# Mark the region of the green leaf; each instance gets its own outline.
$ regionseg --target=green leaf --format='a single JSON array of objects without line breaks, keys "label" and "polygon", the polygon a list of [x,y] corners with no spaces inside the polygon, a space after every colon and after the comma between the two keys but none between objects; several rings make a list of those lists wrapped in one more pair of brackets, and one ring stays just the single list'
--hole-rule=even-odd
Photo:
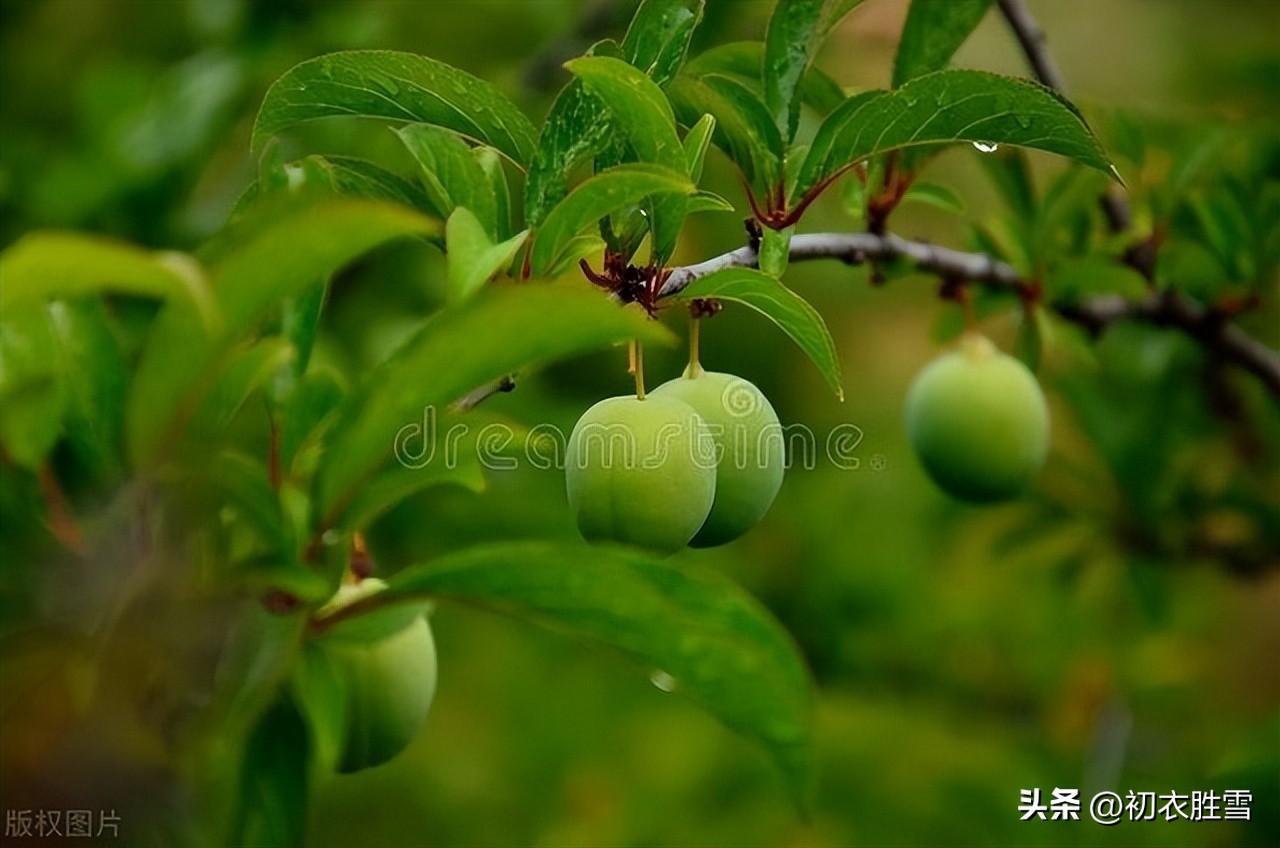
[{"label": "green leaf", "polygon": [[557,260],[545,276],[552,280],[570,271],[577,272],[580,260],[600,256],[606,248],[605,243],[597,233],[589,232],[572,237],[568,242]]},{"label": "green leaf", "polygon": [[901,203],[916,203],[929,206],[951,214],[960,215],[964,214],[964,205],[962,199],[948,187],[937,184],[921,182],[915,182],[908,189],[901,199]]},{"label": "green leaf", "polygon": [[759,266],[761,271],[772,277],[780,279],[787,269],[789,262],[790,241],[794,232],[794,227],[787,227],[781,229],[765,228],[761,240],[759,254]]},{"label": "green leaf", "polygon": [[281,176],[287,182],[282,186],[273,187],[261,177],[248,188],[237,202],[232,214],[233,219],[243,215],[263,196],[263,186],[269,186],[268,195],[279,188],[295,193],[315,191],[318,195],[324,193],[396,203],[429,213],[438,215],[439,211],[420,188],[402,177],[371,162],[359,158],[340,156],[323,156],[316,154],[291,163],[281,165]]},{"label": "green leaf", "polygon": [[504,239],[513,235],[511,198],[510,191],[500,155],[490,147],[477,147],[471,151],[486,176],[495,201],[495,239]]},{"label": "green leaf", "polygon": [[1047,316],[1041,306],[1030,306],[1022,311],[1013,347],[1015,357],[1021,361],[1034,373],[1039,369],[1048,333]]},{"label": "green leaf", "polygon": [[791,338],[812,360],[837,396],[843,401],[839,360],[832,337],[819,313],[806,301],[776,279],[761,271],[745,268],[728,268],[697,279],[680,293],[683,298],[716,298],[740,303],[755,310],[771,320]]},{"label": "green leaf", "polygon": [[127,415],[128,454],[135,465],[146,465],[164,454],[206,390],[223,356],[281,300],[295,295],[372,248],[395,237],[438,232],[440,223],[404,208],[354,199],[336,199],[305,205],[282,216],[246,221],[241,233],[243,241],[222,246],[219,260],[210,270],[219,324],[207,331],[186,303],[171,301],[154,322],[131,387]]},{"label": "green leaf", "polygon": [[963,141],[1021,146],[1056,153],[1114,176],[1114,171],[1097,141],[1075,108],[1055,93],[1039,84],[976,71],[951,70],[936,72],[914,80],[892,92],[871,92],[853,97],[828,117],[816,134],[791,197],[809,199],[839,173],[868,156],[917,145]]},{"label": "green leaf", "polygon": [[124,407],[128,384],[128,371],[124,353],[113,331],[107,309],[98,298],[79,298],[73,301],[51,303],[48,308],[51,328],[56,346],[56,368],[61,377],[66,396],[65,438],[68,449],[91,478],[99,481],[117,476],[123,469],[123,429]]},{"label": "green leaf", "polygon": [[345,394],[345,388],[333,371],[314,370],[303,376],[292,388],[279,407],[278,418],[280,460],[282,468],[287,472],[293,469],[296,458],[329,415],[337,408]]},{"label": "green leaf", "polygon": [[397,135],[419,165],[423,186],[434,207],[446,218],[458,207],[465,207],[481,222],[491,238],[498,238],[499,229],[497,202],[490,179],[471,149],[456,133],[425,124],[411,124],[395,130]]},{"label": "green leaf", "polygon": [[1114,258],[1100,255],[1068,259],[1055,265],[1049,274],[1048,291],[1053,302],[1075,303],[1092,296],[1104,294],[1118,295],[1135,299],[1143,297],[1147,292],[1147,282],[1137,271]]},{"label": "green leaf", "polygon": [[911,0],[894,65],[893,84],[895,88],[910,80],[946,67],[955,53],[978,25],[990,4],[990,0]]},{"label": "green leaf", "polygon": [[644,0],[636,11],[622,43],[622,51],[626,61],[647,75],[659,86],[665,86],[675,75],[684,61],[692,34],[702,16],[703,0]]},{"label": "green leaf", "polygon": [[[765,46],[759,40],[727,43],[710,48],[688,62],[683,73],[688,76],[697,78],[709,74],[731,75],[740,78],[749,85],[753,92],[762,92],[761,83]],[[838,83],[818,67],[810,65],[801,79],[798,93],[801,103],[813,109],[820,114],[825,114],[836,108],[844,102],[845,94]]]},{"label": "green leaf", "polygon": [[788,144],[794,138],[798,123],[800,101],[797,95],[797,89],[815,54],[822,32],[825,0],[777,0],[766,31],[762,75],[765,103],[781,136]]},{"label": "green leaf", "polygon": [[527,284],[488,291],[432,315],[419,332],[371,374],[361,387],[346,400],[342,416],[331,431],[316,481],[314,507],[318,516],[331,516],[348,502],[357,487],[382,465],[391,453],[396,435],[407,423],[421,420],[425,409],[449,404],[470,389],[534,363],[583,352],[632,338],[671,342],[672,335],[634,310],[624,309],[600,294],[580,287]]},{"label": "green leaf", "polygon": [[671,103],[679,115],[682,123],[691,124],[705,114],[711,114],[716,121],[713,133],[715,142],[738,167],[748,184],[757,196],[766,196],[772,187],[776,185],[781,175],[781,139],[763,104],[750,90],[728,77],[709,74],[699,78],[680,76],[672,83],[668,91]]},{"label": "green leaf", "polygon": [[695,185],[701,181],[706,152],[709,146],[716,123],[714,116],[709,114],[704,114],[690,128],[682,142],[686,156],[686,164],[690,179]]},{"label": "green leaf", "polygon": [[[660,165],[682,173],[686,171],[685,153],[677,135],[671,106],[662,90],[639,70],[618,59],[598,56],[579,58],[566,63],[565,67],[582,81],[609,109],[614,125],[621,131],[640,161]],[[684,219],[684,197],[668,195],[653,201],[649,209],[653,263],[664,264],[673,251]]]},{"label": "green leaf", "polygon": [[334,526],[344,529],[362,530],[370,526],[385,513],[410,496],[431,488],[442,486],[457,486],[473,492],[482,492],[485,487],[485,479],[475,453],[464,449],[451,459],[441,457],[439,462],[431,462],[421,467],[411,467],[400,464],[394,464],[374,477],[356,493],[348,505],[334,522]]},{"label": "green leaf", "polygon": [[691,197],[688,202],[687,209],[688,214],[703,212],[734,212],[735,208],[732,203],[725,198],[712,192],[700,191]]},{"label": "green leaf", "polygon": [[236,804],[229,844],[233,846],[269,846],[280,848],[303,845],[305,840],[310,748],[306,724],[289,698],[280,698],[263,716],[249,738],[241,764]]},{"label": "green leaf", "polygon": [[286,338],[270,337],[231,352],[217,377],[204,397],[190,429],[191,435],[203,442],[220,436],[255,391],[264,385],[293,360],[296,351]]},{"label": "green leaf", "polygon": [[486,545],[458,552],[402,570],[388,581],[387,598],[444,597],[528,618],[573,636],[618,649],[675,691],[701,706],[729,727],[762,744],[784,771],[797,798],[806,795],[812,774],[810,681],[806,668],[790,637],[762,605],[725,577],[681,563],[677,565],[624,549],[529,542]]},{"label": "green leaf", "polygon": [[305,646],[290,678],[290,689],[293,700],[304,716],[317,761],[325,772],[335,770],[344,740],[347,700],[346,681],[335,665],[332,658],[323,648],[312,642]]},{"label": "green leaf", "polygon": [[175,253],[157,253],[103,238],[51,231],[27,234],[0,254],[0,311],[6,312],[21,303],[98,294],[118,294],[165,299],[182,299],[198,307],[208,319],[210,297],[207,284],[197,265],[187,256]]},{"label": "green leaf", "polygon": [[501,243],[494,244],[480,221],[466,207],[457,207],[446,223],[446,237],[448,288],[448,301],[459,301],[471,296],[495,275],[510,265],[516,253],[524,243],[529,232],[524,231]]},{"label": "green leaf", "polygon": [[0,444],[17,465],[33,470],[42,464],[63,432],[63,420],[68,405],[64,379],[58,368],[57,344],[47,306],[41,303],[28,303],[6,311],[0,321]]},{"label": "green leaf", "polygon": [[294,355],[292,359],[289,385],[304,373],[309,362],[319,328],[319,323],[328,292],[328,283],[319,282],[303,290],[300,294],[286,299],[282,305],[281,334],[294,347]]},{"label": "green leaf", "polygon": [[683,164],[678,171],[647,164],[629,164],[614,167],[585,180],[548,215],[535,239],[529,257],[533,276],[543,276],[550,270],[574,237],[613,211],[639,202],[648,196],[666,194],[690,195],[696,189],[684,174]]},{"label": "green leaf", "polygon": [[285,73],[268,90],[253,127],[252,145],[255,150],[273,135],[304,122],[332,116],[356,116],[441,126],[496,149],[522,168],[531,158],[535,145],[535,131],[526,117],[490,83],[446,64],[416,54],[391,51],[352,51],[335,53],[305,61]]}]

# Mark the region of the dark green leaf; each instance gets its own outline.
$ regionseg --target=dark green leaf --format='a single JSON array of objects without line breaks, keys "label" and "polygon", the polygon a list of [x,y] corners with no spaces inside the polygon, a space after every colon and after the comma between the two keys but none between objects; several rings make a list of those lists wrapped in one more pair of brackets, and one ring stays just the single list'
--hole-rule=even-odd
[{"label": "dark green leaf", "polygon": [[955,53],[980,22],[990,4],[990,0],[911,0],[894,65],[893,84],[895,88],[910,80],[946,67]]},{"label": "dark green leaf", "polygon": [[793,139],[797,128],[800,101],[796,91],[814,56],[822,34],[825,0],[777,0],[766,31],[762,75],[765,103],[776,127],[787,144]]},{"label": "dark green leaf", "polygon": [[237,848],[266,845],[272,848],[289,848],[304,845],[306,826],[310,745],[306,725],[290,698],[281,698],[263,716],[249,738],[241,765],[233,827],[228,844]]},{"label": "dark green leaf", "polygon": [[300,377],[305,371],[308,364],[318,331],[320,318],[327,295],[328,287],[327,283],[319,282],[295,296],[286,299],[282,305],[281,328],[281,335],[291,343],[294,349],[291,373],[293,379]]},{"label": "dark green leaf", "polygon": [[719,77],[720,82],[713,85],[714,74],[698,78],[680,76],[669,87],[668,94],[683,123],[692,125],[705,114],[711,114],[716,121],[713,134],[714,141],[738,167],[757,196],[764,196],[777,182],[781,174],[780,158],[781,140],[763,105],[754,94],[740,85],[735,88],[730,77]]},{"label": "dark green leaf", "polygon": [[628,62],[651,78],[659,86],[665,86],[675,75],[684,61],[692,34],[702,15],[703,0],[644,0],[638,8],[626,33],[622,46],[623,55]]},{"label": "dark green leaf", "polygon": [[[694,78],[712,74],[730,75],[743,79],[754,92],[761,93],[761,76],[764,58],[764,43],[757,41],[744,41],[718,45],[701,53],[687,64],[684,73]],[[818,67],[811,65],[802,77],[798,93],[801,103],[824,115],[842,104],[845,99],[845,94],[838,83]]]},{"label": "dark green leaf", "polygon": [[529,257],[533,276],[543,276],[552,268],[574,237],[613,211],[638,202],[649,196],[674,193],[682,196],[692,194],[696,188],[684,174],[683,166],[675,170],[644,164],[628,164],[615,167],[595,175],[582,183],[547,216],[535,239]]},{"label": "dark green leaf", "polygon": [[696,280],[680,294],[686,298],[714,298],[741,303],[755,310],[771,320],[791,338],[812,360],[837,396],[843,400],[839,360],[832,337],[819,313],[804,299],[764,272],[746,268],[728,268]]},{"label": "dark green leaf", "polygon": [[491,238],[497,238],[499,231],[497,202],[489,176],[481,166],[472,149],[453,132],[424,124],[410,124],[396,130],[398,136],[419,165],[423,186],[434,207],[446,218],[458,207],[465,207],[481,222]]},{"label": "dark green leaf", "polygon": [[1056,153],[1114,176],[1114,171],[1093,134],[1075,109],[1053,91],[1031,82],[970,70],[939,71],[911,81],[893,92],[867,93],[853,97],[828,117],[816,135],[793,193],[793,199],[808,197],[849,166],[871,155],[917,145],[964,141],[985,145],[1008,144]]},{"label": "dark green leaf", "polygon": [[528,365],[590,350],[634,337],[657,341],[671,341],[670,333],[632,310],[621,308],[601,294],[578,287],[525,284],[489,291],[434,314],[420,331],[374,372],[345,403],[343,415],[333,428],[316,482],[315,510],[320,517],[333,515],[348,502],[358,486],[380,467],[392,452],[396,435],[407,423],[420,421],[426,408],[440,408],[471,389]]},{"label": "dark green leaf", "polygon": [[166,451],[175,432],[196,409],[195,402],[206,391],[218,363],[231,347],[284,298],[291,297],[373,247],[396,237],[438,232],[440,223],[404,208],[351,199],[338,199],[305,205],[284,216],[244,224],[242,242],[222,246],[220,258],[211,272],[218,324],[207,330],[188,305],[172,300],[155,321],[131,388],[127,417],[129,455],[135,464],[146,464]]},{"label": "dark green leaf", "polygon": [[56,345],[57,365],[66,395],[66,443],[73,455],[92,478],[100,480],[116,476],[123,468],[123,424],[128,375],[124,354],[112,330],[109,316],[101,300],[94,298],[79,298],[73,301],[49,304],[50,325]]},{"label": "dark green leaf", "polygon": [[535,145],[535,131],[526,117],[491,84],[461,70],[421,55],[391,51],[350,51],[325,55],[299,64],[280,77],[267,92],[253,128],[253,145],[255,149],[273,135],[305,121],[334,116],[361,116],[403,122],[439,125],[494,148],[522,167],[530,161]]},{"label": "dark green leaf", "polygon": [[495,544],[458,552],[403,570],[389,580],[388,596],[410,599],[426,596],[451,598],[531,618],[574,636],[618,649],[639,663],[646,673],[662,674],[663,685],[693,700],[730,727],[765,746],[785,772],[797,796],[805,795],[811,776],[811,701],[809,675],[789,635],[762,606],[725,577],[684,564],[676,565],[627,550],[532,542]]},{"label": "dark green leaf", "polygon": [[305,375],[297,382],[279,407],[277,420],[281,466],[287,473],[293,469],[295,459],[308,441],[329,415],[340,403],[346,389],[331,370],[314,370]]},{"label": "dark green leaf", "polygon": [[1075,303],[1088,297],[1103,294],[1110,294],[1139,299],[1147,293],[1146,280],[1135,270],[1111,257],[1103,256],[1093,256],[1069,259],[1054,266],[1049,274],[1048,291],[1053,302]]},{"label": "dark green leaf", "polygon": [[219,437],[255,391],[263,386],[292,361],[296,353],[288,340],[280,337],[269,337],[230,353],[220,372],[205,395],[190,429],[191,434],[202,441]]},{"label": "dark green leaf", "polygon": [[[280,186],[272,186],[267,193],[286,190],[292,193],[314,193],[318,196],[333,194],[396,203],[439,216],[439,212],[420,188],[402,177],[366,160],[351,157],[311,155],[296,162],[281,165],[281,174],[286,183]],[[261,177],[244,192],[237,202],[232,214],[233,219],[243,215],[263,196],[263,186],[269,184]]]},{"label": "dark green leaf", "polygon": [[67,402],[65,382],[58,369],[58,347],[47,306],[37,301],[6,310],[0,321],[0,445],[17,464],[30,469],[36,468],[43,462],[61,435]]}]

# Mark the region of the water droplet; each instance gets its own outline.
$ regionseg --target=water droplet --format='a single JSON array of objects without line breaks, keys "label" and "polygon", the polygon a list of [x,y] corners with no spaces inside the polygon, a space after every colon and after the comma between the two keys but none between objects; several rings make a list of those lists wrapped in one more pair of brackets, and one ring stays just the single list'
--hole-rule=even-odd
[{"label": "water droplet", "polygon": [[993,153],[997,151],[1000,146],[996,143],[975,141],[971,144],[977,151],[984,153]]},{"label": "water droplet", "polygon": [[666,672],[661,670],[655,670],[650,676],[650,680],[653,685],[660,690],[667,693],[673,692],[677,685],[676,679]]}]

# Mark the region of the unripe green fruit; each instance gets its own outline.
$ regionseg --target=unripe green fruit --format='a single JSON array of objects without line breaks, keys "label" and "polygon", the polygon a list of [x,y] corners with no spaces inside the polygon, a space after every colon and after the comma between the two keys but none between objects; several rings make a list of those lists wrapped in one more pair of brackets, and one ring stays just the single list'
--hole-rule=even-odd
[{"label": "unripe green fruit", "polygon": [[1034,376],[1020,361],[998,351],[985,337],[973,333],[961,340],[960,349],[934,360],[919,374],[908,392],[906,411],[908,439],[929,476],[948,493],[963,500],[987,502],[1010,498],[1026,488],[1041,468],[1047,452],[1049,425],[1045,398]]},{"label": "unripe green fruit", "polygon": [[[337,765],[339,772],[351,772],[385,763],[406,748],[423,726],[434,696],[437,676],[437,661],[432,633],[424,616],[416,615],[406,625],[388,635],[371,640],[351,638],[325,639],[324,648],[343,682],[345,699],[343,739]],[[334,610],[384,589],[385,584],[375,578],[367,578],[354,585],[343,585],[325,610]]]},{"label": "unripe green fruit", "polygon": [[784,474],[784,440],[778,417],[766,397],[749,381],[733,375],[690,368],[684,375],[657,388],[651,396],[677,398],[695,409],[706,423],[715,441],[718,455],[714,504],[707,519],[689,544],[694,547],[708,547],[723,544],[739,537],[755,526],[768,510],[780,489]]},{"label": "unripe green fruit", "polygon": [[581,534],[589,541],[612,541],[639,546],[661,553],[672,553],[684,547],[701,527],[713,504],[716,477],[713,446],[707,428],[693,408],[675,398],[649,396],[642,400],[629,396],[604,399],[590,408],[576,424],[568,442],[566,461],[567,494]]}]

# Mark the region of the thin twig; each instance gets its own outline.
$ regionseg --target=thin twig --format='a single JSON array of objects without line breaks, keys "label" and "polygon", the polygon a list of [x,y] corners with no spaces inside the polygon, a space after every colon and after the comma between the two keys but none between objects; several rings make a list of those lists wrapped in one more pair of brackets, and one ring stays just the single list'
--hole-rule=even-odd
[{"label": "thin twig", "polygon": [[451,405],[451,410],[460,413],[469,411],[495,394],[510,392],[516,388],[515,374],[509,374],[478,387],[460,398]]},{"label": "thin twig", "polygon": [[[1183,331],[1214,352],[1260,378],[1274,395],[1280,396],[1280,353],[1247,334],[1243,329],[1190,299],[1171,293],[1154,293],[1136,302],[1116,296],[1100,296],[1077,303],[1048,304],[1057,314],[1097,335],[1116,322],[1135,321]],[[837,259],[848,264],[860,264],[873,260],[905,259],[917,269],[948,279],[963,280],[1024,297],[1036,290],[1033,282],[1022,278],[1012,266],[981,253],[969,253],[887,234],[881,237],[870,233],[826,233],[796,235],[791,242],[790,262],[820,259]],[[696,264],[673,269],[660,296],[675,296],[699,278],[729,267],[758,267],[758,253],[749,245]]]}]

